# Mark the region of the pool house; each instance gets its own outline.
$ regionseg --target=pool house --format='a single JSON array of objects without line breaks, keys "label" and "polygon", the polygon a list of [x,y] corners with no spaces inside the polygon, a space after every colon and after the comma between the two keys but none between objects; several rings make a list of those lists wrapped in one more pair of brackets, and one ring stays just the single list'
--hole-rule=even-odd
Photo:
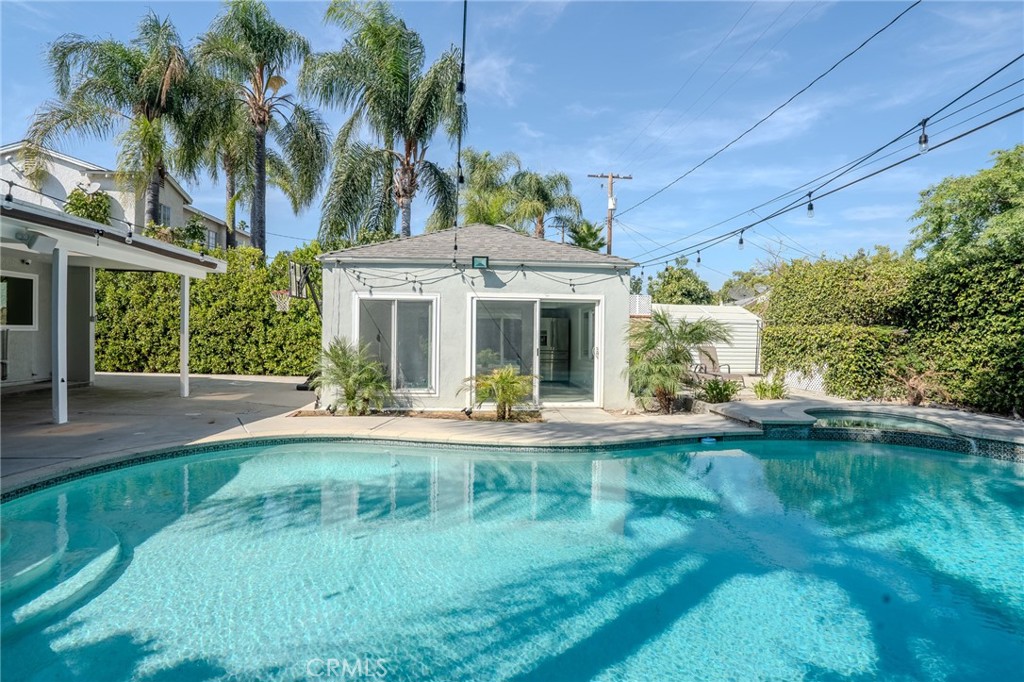
[{"label": "pool house", "polygon": [[472,397],[463,389],[466,378],[509,363],[534,378],[532,403],[549,407],[565,405],[622,409],[628,407],[629,393],[625,372],[627,350],[622,338],[629,318],[629,269],[636,264],[626,259],[527,236],[506,227],[476,224],[399,240],[335,251],[322,256],[324,306],[322,340],[325,347],[340,337],[369,346],[372,355],[388,369],[399,408],[429,410],[461,409],[472,404]]}]

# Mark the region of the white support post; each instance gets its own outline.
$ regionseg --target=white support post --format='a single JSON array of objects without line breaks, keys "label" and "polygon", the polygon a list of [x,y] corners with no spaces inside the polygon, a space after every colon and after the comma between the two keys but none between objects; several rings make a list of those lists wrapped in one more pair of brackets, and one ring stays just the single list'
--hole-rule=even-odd
[{"label": "white support post", "polygon": [[52,250],[51,313],[51,337],[52,411],[53,423],[64,424],[68,422],[67,387],[68,364],[67,343],[67,297],[68,275],[68,249],[57,246]]},{"label": "white support post", "polygon": [[188,275],[180,275],[180,326],[179,337],[180,359],[180,397],[185,398],[189,397],[190,390],[189,383],[189,303],[190,279]]},{"label": "white support post", "polygon": [[88,379],[90,386],[95,384],[95,342],[96,312],[95,303],[96,299],[95,290],[95,277],[96,269],[92,267],[88,268],[89,278],[89,320],[88,325],[89,329],[88,333],[89,343],[89,368]]}]

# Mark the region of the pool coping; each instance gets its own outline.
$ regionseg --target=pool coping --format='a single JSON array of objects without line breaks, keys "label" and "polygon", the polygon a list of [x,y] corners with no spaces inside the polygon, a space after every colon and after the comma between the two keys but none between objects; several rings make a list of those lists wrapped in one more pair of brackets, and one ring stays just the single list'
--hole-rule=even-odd
[{"label": "pool coping", "polygon": [[[525,425],[511,433],[489,430],[467,431],[466,424],[431,434],[383,433],[387,421],[356,433],[332,431],[342,425],[333,419],[311,430],[298,431],[302,422],[287,417],[292,411],[265,421],[269,427],[253,433],[243,426],[245,434],[212,436],[192,442],[164,441],[101,456],[60,462],[3,477],[0,503],[80,477],[131,465],[237,447],[316,442],[416,445],[439,449],[500,450],[506,453],[608,451],[699,442],[702,437],[736,441],[757,439],[828,440],[870,442],[928,448],[1024,463],[1024,424],[1003,418],[945,409],[797,397],[784,400],[742,401],[714,404],[696,402],[692,411],[724,418],[724,423],[706,424],[666,421],[620,422],[613,414],[606,415],[616,432],[599,433],[604,425],[575,421],[538,430]],[[882,429],[812,426],[818,418],[807,411],[825,411],[907,417],[949,428],[951,436]]]}]

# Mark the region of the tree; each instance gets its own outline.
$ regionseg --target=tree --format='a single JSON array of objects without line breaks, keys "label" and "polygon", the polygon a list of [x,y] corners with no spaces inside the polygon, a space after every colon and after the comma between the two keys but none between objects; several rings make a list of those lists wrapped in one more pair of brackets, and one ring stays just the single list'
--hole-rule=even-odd
[{"label": "tree", "polygon": [[562,227],[567,227],[580,218],[581,212],[580,202],[572,193],[571,181],[565,173],[554,173],[542,175],[533,171],[525,170],[518,173],[511,179],[510,186],[515,195],[515,218],[522,222],[531,221],[534,226],[534,236],[541,239],[545,238],[545,219],[549,216]]},{"label": "tree", "polygon": [[648,276],[648,291],[653,303],[670,304],[711,304],[713,300],[711,291],[707,283],[703,281],[695,271],[687,267],[688,260],[684,257],[676,259],[675,266],[669,265],[654,277]]},{"label": "tree", "polygon": [[584,219],[571,222],[568,228],[571,243],[579,247],[593,251],[599,251],[606,247],[606,242],[602,234],[604,226]]},{"label": "tree", "polygon": [[[466,128],[466,111],[456,101],[456,87],[460,77],[460,51],[452,45],[426,71],[423,42],[384,2],[356,3],[333,0],[323,17],[326,23],[339,25],[351,33],[340,51],[312,55],[304,65],[300,77],[301,89],[326,106],[352,107],[352,113],[335,138],[331,156],[331,172],[322,207],[321,239],[333,239],[343,234],[353,235],[361,229],[390,231],[394,227],[396,207],[401,216],[401,236],[411,236],[411,203],[422,186],[438,213],[433,223],[451,227],[456,217],[455,184],[449,174],[426,158],[427,148],[439,128],[443,128],[452,141]],[[359,129],[365,124],[377,144],[360,141]]]},{"label": "tree", "polygon": [[78,34],[64,34],[50,45],[47,58],[55,82],[57,99],[45,102],[36,113],[27,133],[26,166],[35,183],[42,181],[44,149],[71,133],[104,139],[119,131],[118,179],[121,184],[145,192],[145,216],[155,224],[160,218],[159,199],[160,189],[167,172],[167,158],[172,145],[170,138],[198,94],[194,81],[194,71],[172,22],[151,12],[140,20],[135,38],[126,44],[111,39],[89,40]]},{"label": "tree", "polygon": [[629,290],[631,295],[641,295],[643,291],[643,279],[639,276],[632,276],[631,274],[630,281]]},{"label": "tree", "polygon": [[521,171],[521,163],[517,155],[510,151],[495,155],[488,151],[479,152],[468,147],[462,151],[462,166],[466,180],[465,188],[461,193],[462,202],[459,208],[460,217],[463,224],[481,223],[492,225],[506,224],[511,226],[515,221],[514,196],[509,187],[509,182],[513,174]]},{"label": "tree", "polygon": [[242,104],[253,138],[253,188],[250,206],[250,222],[253,246],[266,253],[266,193],[268,162],[267,135],[272,131],[293,174],[291,178],[293,209],[309,205],[320,188],[327,159],[328,132],[318,113],[294,102],[291,96],[280,92],[287,83],[283,74],[289,67],[309,55],[309,44],[302,35],[279,24],[261,0],[228,0],[224,11],[216,17],[197,47],[197,60],[219,78],[232,84],[236,99]]},{"label": "tree", "polygon": [[702,345],[718,342],[729,342],[730,334],[722,323],[709,319],[703,319],[693,323],[682,320],[674,322],[666,312],[658,310],[652,313],[650,319],[632,319],[627,334],[630,390],[637,396],[654,396],[661,410],[667,414],[672,411],[676,395],[692,373],[694,362],[694,349]]},{"label": "tree", "polygon": [[733,271],[732,275],[724,281],[720,289],[715,295],[719,300],[728,302],[753,297],[767,289],[769,277],[768,273],[755,268],[742,271]]},{"label": "tree", "polygon": [[994,152],[995,162],[993,167],[969,176],[951,177],[922,192],[919,208],[911,218],[920,221],[913,228],[914,238],[910,245],[911,250],[923,250],[928,255],[943,251],[954,251],[981,239],[988,239],[995,233],[1024,232],[1024,143],[1011,149]]}]

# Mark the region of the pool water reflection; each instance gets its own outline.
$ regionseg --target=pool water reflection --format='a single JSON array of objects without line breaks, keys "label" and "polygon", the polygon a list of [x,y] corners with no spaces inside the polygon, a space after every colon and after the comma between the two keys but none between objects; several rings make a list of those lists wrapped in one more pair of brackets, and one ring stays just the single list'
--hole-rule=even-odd
[{"label": "pool water reflection", "polygon": [[1019,577],[1024,561],[1024,480],[1018,464],[924,450],[859,443],[745,441],[618,453],[521,455],[339,444],[298,444],[245,448],[133,467],[59,486],[3,505],[5,590],[12,584],[9,566],[30,565],[35,557],[57,557],[44,577],[27,576],[4,597],[3,679],[318,680],[315,660],[385,660],[386,679],[695,679],[1010,679],[1023,667],[1024,595]]}]

